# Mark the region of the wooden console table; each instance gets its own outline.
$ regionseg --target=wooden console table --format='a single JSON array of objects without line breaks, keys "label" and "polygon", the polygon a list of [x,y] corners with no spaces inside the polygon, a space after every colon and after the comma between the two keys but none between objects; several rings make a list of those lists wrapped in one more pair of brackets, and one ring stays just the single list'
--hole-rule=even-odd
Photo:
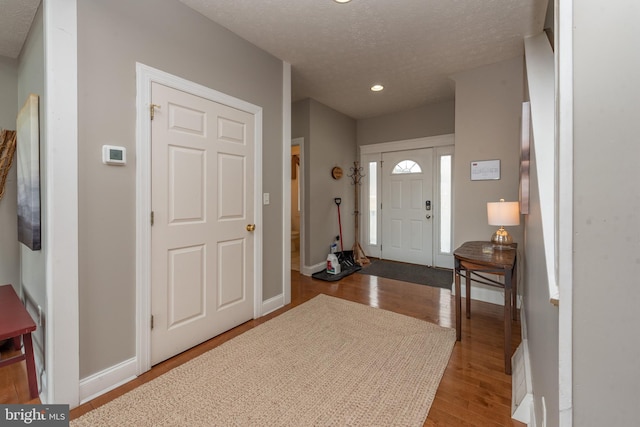
[{"label": "wooden console table", "polygon": [[34,358],[31,333],[36,330],[36,325],[15,292],[11,285],[4,285],[0,287],[0,340],[11,339],[16,350],[20,350],[20,338],[21,336],[24,344],[24,353],[5,360],[0,361],[0,368],[15,363],[25,360],[26,364],[30,395],[32,399],[38,397],[38,388]]},{"label": "wooden console table", "polygon": [[[456,326],[457,340],[460,342],[462,325],[461,318],[461,294],[460,275],[465,271],[466,303],[466,317],[470,319],[471,295],[471,282],[475,282],[504,289],[504,343],[505,373],[511,375],[511,338],[512,332],[511,319],[517,320],[517,244],[512,244],[510,249],[495,249],[485,252],[482,248],[492,248],[491,242],[483,241],[471,241],[465,243],[454,251],[455,277]],[[504,284],[483,275],[483,273],[504,276]]]}]

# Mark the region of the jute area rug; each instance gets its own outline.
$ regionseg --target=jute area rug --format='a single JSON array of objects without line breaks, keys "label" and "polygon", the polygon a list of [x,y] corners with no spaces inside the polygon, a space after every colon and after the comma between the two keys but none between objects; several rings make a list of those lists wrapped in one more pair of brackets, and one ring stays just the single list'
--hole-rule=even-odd
[{"label": "jute area rug", "polygon": [[262,324],[71,422],[71,426],[312,426],[421,426],[425,420],[455,342],[455,331],[417,319],[324,295],[319,296]]}]

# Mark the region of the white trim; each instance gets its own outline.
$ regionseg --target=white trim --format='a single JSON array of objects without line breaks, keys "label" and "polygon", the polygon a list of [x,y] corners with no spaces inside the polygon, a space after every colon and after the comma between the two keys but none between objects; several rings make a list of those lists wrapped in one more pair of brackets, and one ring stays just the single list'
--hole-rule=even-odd
[{"label": "white trim", "polygon": [[[372,257],[381,258],[381,236],[377,235],[376,244],[374,245],[370,244],[369,232],[371,228],[371,224],[369,212],[370,199],[369,194],[370,182],[370,174],[369,169],[370,163],[376,162],[376,174],[377,204],[381,203],[380,196],[380,190],[382,185],[381,178],[382,175],[381,162],[382,153],[377,153],[360,154],[360,165],[364,168],[365,172],[362,183],[363,191],[360,192],[360,196],[359,205],[363,214],[361,218],[361,226],[359,232],[359,239],[365,253]],[[381,215],[376,214],[376,230],[381,230]],[[376,212],[379,213],[379,208]]]},{"label": "white trim", "polygon": [[151,368],[150,342],[151,288],[151,229],[148,216],[151,211],[151,157],[150,144],[151,138],[149,108],[151,101],[151,83],[156,82],[222,104],[253,114],[255,122],[255,198],[254,196],[256,230],[254,234],[255,243],[254,258],[254,318],[262,316],[262,259],[263,255],[262,240],[262,108],[231,96],[140,63],[136,63],[137,94],[136,105],[137,109],[136,120],[136,295],[137,299],[136,344],[137,374],[141,374]]},{"label": "white trim", "polygon": [[[533,404],[533,395],[531,381],[530,359],[527,339],[523,340],[514,353],[512,357],[513,374],[512,379],[512,395],[511,410],[512,418],[526,424],[530,423],[531,408]],[[516,390],[520,383],[524,383],[524,390]],[[518,392],[524,393],[518,402]]]},{"label": "white trim", "polygon": [[555,99],[554,54],[545,33],[540,34],[524,39],[526,66],[530,97],[532,131],[534,136],[533,152],[535,152],[539,191],[543,241],[550,299],[558,299],[558,289],[556,272],[557,252],[556,242],[557,230],[557,199],[558,195],[555,172],[557,165],[555,118]]},{"label": "white trim", "polygon": [[[471,294],[471,300],[481,301],[498,305],[504,306],[504,290],[500,288],[484,286],[483,284],[472,283]],[[466,294],[465,276],[461,276],[461,294],[463,298]],[[518,297],[516,300],[516,307],[520,309],[522,308],[522,301]],[[452,282],[451,291],[452,295],[455,295],[455,287]],[[495,277],[497,280],[498,276]]]},{"label": "white trim", "polygon": [[80,403],[82,404],[91,400],[116,388],[136,378],[137,366],[137,359],[134,357],[83,379],[80,382]]},{"label": "white trim", "polygon": [[572,359],[573,339],[572,335],[573,299],[573,137],[573,0],[566,0],[555,3],[556,30],[555,34],[556,40],[555,45],[557,113],[555,119],[557,134],[556,145],[558,149],[557,171],[558,175],[558,193],[556,213],[557,217],[557,284],[559,307],[559,420],[560,426],[569,426],[573,425],[572,394],[573,386],[572,370]]},{"label": "white trim", "polygon": [[284,300],[284,295],[280,294],[273,297],[263,302],[261,310],[262,312],[262,316],[266,315],[272,312],[281,308],[285,305]]},{"label": "white trim", "polygon": [[[282,170],[283,176],[282,180],[283,200],[283,250],[282,254],[283,260],[282,280],[283,284],[283,305],[291,303],[291,174],[289,170],[291,166],[291,64],[283,61],[283,75],[282,82],[283,86],[282,101],[283,127],[283,165]],[[263,302],[263,308],[262,313],[265,314]]]},{"label": "white trim", "polygon": [[326,268],[326,261],[324,261],[312,266],[303,266],[300,273],[306,276],[310,276],[315,273],[320,271]]},{"label": "white trim", "polygon": [[43,249],[45,256],[45,281],[47,299],[46,312],[48,319],[45,354],[47,370],[41,399],[43,403],[69,404],[72,409],[79,404],[79,376],[78,239],[78,184],[77,47],[77,0],[45,0],[43,4],[44,60],[44,114],[45,136],[44,157],[46,162],[43,180],[45,188],[46,208],[43,224]]},{"label": "white trim", "polygon": [[395,141],[373,144],[359,146],[360,154],[378,153],[411,150],[415,149],[428,148],[440,146],[454,145],[455,139],[453,134],[446,134],[435,136],[418,138],[406,140]]},{"label": "white trim", "polygon": [[[504,306],[504,291],[497,288],[487,287],[475,284],[472,284],[471,293],[471,299],[473,300],[485,302],[494,304]],[[461,295],[466,295],[466,285],[462,281],[464,281],[464,277],[461,277],[461,291]],[[455,295],[455,286],[452,286],[451,289],[452,295]]]},{"label": "white trim", "polygon": [[[453,214],[454,166],[455,158],[454,153],[455,149],[454,144],[442,147],[436,147],[434,151],[434,173],[433,182],[435,183],[434,188],[432,206],[434,219],[433,242],[433,262],[436,267],[454,269],[453,244],[454,240],[453,225]],[[450,252],[446,253],[440,251],[441,233],[442,226],[441,221],[441,180],[441,158],[444,156],[451,156],[451,174],[450,178],[451,182],[450,195],[451,213],[450,248]]]}]

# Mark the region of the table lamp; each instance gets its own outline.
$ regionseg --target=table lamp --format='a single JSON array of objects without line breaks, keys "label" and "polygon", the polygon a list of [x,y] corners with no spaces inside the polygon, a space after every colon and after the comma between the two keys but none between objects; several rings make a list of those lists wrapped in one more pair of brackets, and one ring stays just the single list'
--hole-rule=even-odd
[{"label": "table lamp", "polygon": [[496,225],[501,227],[491,236],[491,241],[496,249],[509,249],[511,244],[513,243],[513,238],[504,228],[504,226],[514,226],[520,224],[519,202],[505,202],[503,198],[498,202],[487,202],[487,213],[489,225]]}]

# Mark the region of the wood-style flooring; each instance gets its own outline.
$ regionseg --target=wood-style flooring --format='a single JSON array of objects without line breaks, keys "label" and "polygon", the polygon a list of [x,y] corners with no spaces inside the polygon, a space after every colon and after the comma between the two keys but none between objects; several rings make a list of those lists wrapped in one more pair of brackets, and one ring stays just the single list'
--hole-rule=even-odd
[{"label": "wood-style flooring", "polygon": [[[462,318],[462,341],[455,344],[451,357],[424,426],[525,426],[510,418],[511,402],[511,376],[504,374],[503,351],[503,311],[501,306],[473,301],[471,307],[472,314],[471,319]],[[337,282],[325,282],[312,279],[293,271],[291,281],[292,304],[259,319],[250,321],[158,365],[134,380],[71,411],[71,419],[75,418],[103,404],[244,332],[322,293],[411,316],[447,327],[455,327],[455,310],[452,296],[449,291],[422,285],[418,285],[356,273]],[[29,400],[25,364],[23,362],[0,369],[0,403],[40,403],[36,400]],[[513,328],[512,346],[514,350],[521,341],[519,321]],[[2,360],[11,354],[5,348],[2,352]]]}]

